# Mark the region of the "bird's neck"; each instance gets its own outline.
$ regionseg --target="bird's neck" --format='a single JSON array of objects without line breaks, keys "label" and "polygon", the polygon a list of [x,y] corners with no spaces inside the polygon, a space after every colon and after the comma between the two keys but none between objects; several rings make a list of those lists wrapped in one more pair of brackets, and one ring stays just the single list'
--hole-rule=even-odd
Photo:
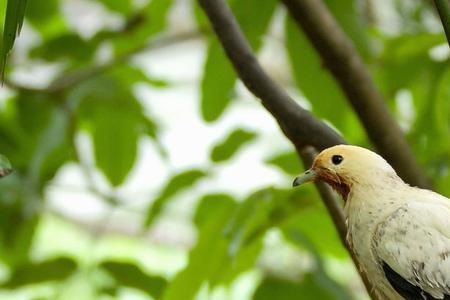
[{"label": "bird's neck", "polygon": [[366,225],[376,224],[403,204],[403,203],[408,200],[398,196],[402,190],[409,188],[404,182],[397,178],[394,177],[390,178],[385,178],[385,180],[377,180],[369,182],[366,184],[362,183],[354,184],[351,189],[346,202],[344,212],[349,221]]}]

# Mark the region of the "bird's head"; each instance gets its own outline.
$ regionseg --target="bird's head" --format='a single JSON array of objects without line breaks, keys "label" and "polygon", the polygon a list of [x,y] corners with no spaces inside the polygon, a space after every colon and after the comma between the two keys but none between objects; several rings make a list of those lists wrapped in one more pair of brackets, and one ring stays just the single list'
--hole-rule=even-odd
[{"label": "bird's head", "polygon": [[383,177],[387,175],[397,177],[396,173],[390,165],[379,155],[371,151],[361,147],[348,145],[338,145],[323,150],[315,159],[311,168],[299,176],[294,179],[293,186],[297,186],[310,181],[323,181],[327,183],[343,196],[345,200],[352,187],[356,185],[372,182],[378,177]]}]

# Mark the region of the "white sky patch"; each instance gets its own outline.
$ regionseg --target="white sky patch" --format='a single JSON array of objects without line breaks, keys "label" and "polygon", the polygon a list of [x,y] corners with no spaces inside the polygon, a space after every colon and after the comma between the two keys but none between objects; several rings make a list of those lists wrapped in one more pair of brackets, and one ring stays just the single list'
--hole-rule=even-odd
[{"label": "white sky patch", "polygon": [[429,51],[429,55],[434,61],[441,62],[446,60],[450,58],[450,49],[448,43],[444,43],[430,49]]},{"label": "white sky patch", "polygon": [[414,120],[416,116],[416,113],[414,107],[413,99],[412,95],[410,91],[405,89],[401,89],[403,90],[398,91],[395,97],[395,100],[399,117],[398,120],[403,130],[409,131]]},{"label": "white sky patch", "polygon": [[115,14],[106,10],[100,3],[94,1],[82,0],[65,0],[62,4],[62,12],[69,27],[78,33],[82,37],[88,39],[94,36],[98,32],[104,29],[118,30],[124,25],[124,19],[119,14]]}]

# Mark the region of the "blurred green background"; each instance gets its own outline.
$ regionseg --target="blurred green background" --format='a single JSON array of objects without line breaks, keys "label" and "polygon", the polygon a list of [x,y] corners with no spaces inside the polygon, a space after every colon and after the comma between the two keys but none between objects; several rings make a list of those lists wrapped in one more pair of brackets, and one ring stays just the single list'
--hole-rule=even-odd
[{"label": "blurred green background", "polygon": [[[123,300],[154,299],[174,300],[271,299],[369,299],[313,185],[291,190],[292,177],[303,169],[292,147],[271,117],[237,79],[206,19],[194,0],[29,0],[24,25],[8,60],[5,83],[0,89],[0,152],[8,157],[15,172],[0,180],[0,299],[119,299]],[[326,0],[326,4],[362,55],[393,113],[404,130],[418,160],[440,194],[449,195],[450,132],[450,84],[449,51],[440,21],[430,0]],[[284,7],[277,0],[229,0],[232,8],[265,69],[280,84],[303,106],[338,130],[349,143],[371,147],[361,125],[334,80],[322,65],[320,57],[287,15]],[[1,1],[0,10],[3,21],[7,2]]]}]

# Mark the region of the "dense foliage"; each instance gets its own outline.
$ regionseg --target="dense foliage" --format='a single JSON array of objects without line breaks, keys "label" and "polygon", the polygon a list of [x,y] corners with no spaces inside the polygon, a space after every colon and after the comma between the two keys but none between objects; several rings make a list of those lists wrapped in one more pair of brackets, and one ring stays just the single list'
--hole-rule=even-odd
[{"label": "dense foliage", "polygon": [[[119,21],[117,26],[104,26],[89,35],[75,27],[63,8],[70,0],[28,1],[25,16],[25,28],[29,42],[13,50],[8,61],[0,108],[0,152],[8,157],[14,168],[13,174],[0,180],[0,297],[24,299],[161,299],[239,299],[237,295],[220,296],[223,290],[233,289],[251,273],[251,293],[241,299],[357,299],[365,295],[348,256],[318,195],[312,186],[294,190],[289,187],[293,175],[301,171],[302,167],[293,148],[286,148],[265,158],[265,163],[282,174],[285,185],[262,186],[242,197],[218,189],[191,200],[192,214],[191,219],[197,238],[187,247],[181,247],[186,260],[173,271],[153,270],[137,257],[118,255],[92,256],[88,250],[50,251],[45,255],[35,249],[43,242],[39,237],[43,224],[66,228],[71,221],[60,215],[54,216],[47,197],[56,177],[68,167],[76,166],[84,175],[88,188],[111,210],[122,210],[132,195],[121,195],[120,190],[133,170],[141,165],[139,146],[143,139],[159,150],[161,163],[169,165],[170,159],[163,140],[164,126],[144,106],[136,87],[145,85],[157,90],[171,90],[176,83],[152,75],[132,58],[193,38],[200,39],[207,45],[202,79],[191,84],[199,87],[199,110],[204,123],[214,124],[238,102],[239,85],[236,75],[196,1],[153,0],[149,1],[115,0],[81,1],[101,7],[102,14],[114,15]],[[449,54],[437,15],[428,1],[392,1],[388,4],[369,0],[326,0],[328,7],[355,44],[375,79],[396,119],[400,122],[417,159],[440,193],[449,195],[450,134],[449,117],[450,79]],[[350,143],[371,147],[362,126],[332,76],[322,65],[320,58],[308,40],[285,13],[283,6],[276,0],[229,0],[230,4],[254,50],[262,50],[274,26],[282,33],[277,42],[285,52],[292,79],[281,83],[319,118],[325,120],[340,132]],[[180,195],[189,198],[193,189],[213,175],[216,169],[229,164],[260,137],[258,132],[247,128],[234,128],[212,147],[208,164],[187,169],[172,170],[172,177],[163,183],[140,211],[141,232],[150,232]],[[192,29],[171,28],[167,18],[176,6],[191,10]],[[44,84],[31,84],[14,72],[52,66],[54,71],[44,72]],[[83,236],[93,243],[109,232],[77,224]],[[134,241],[148,240],[144,234],[128,237],[123,238]],[[90,147],[80,146],[80,136],[88,140]],[[111,252],[122,252],[121,247],[111,243]],[[106,182],[99,189],[96,179],[99,175]],[[51,244],[62,236],[51,236],[45,240]],[[0,3],[0,12],[6,12],[6,0]],[[393,9],[388,15],[377,6]],[[164,249],[180,248],[169,243]],[[286,268],[282,269],[270,266],[278,263]],[[256,100],[250,104],[262,110]],[[267,240],[275,240],[275,250]],[[300,269],[294,270],[287,268],[292,264]],[[178,121],[167,115],[169,122]],[[304,257],[306,263],[295,262]]]}]

